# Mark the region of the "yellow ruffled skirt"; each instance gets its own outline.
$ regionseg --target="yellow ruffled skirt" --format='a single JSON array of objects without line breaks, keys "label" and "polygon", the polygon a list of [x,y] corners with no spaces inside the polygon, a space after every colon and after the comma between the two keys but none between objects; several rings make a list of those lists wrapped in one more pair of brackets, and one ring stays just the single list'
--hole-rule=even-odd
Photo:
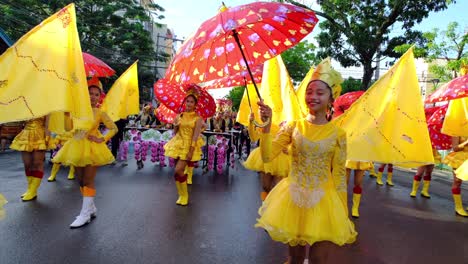
[{"label": "yellow ruffled skirt", "polygon": [[299,245],[311,245],[316,242],[325,241],[329,241],[341,246],[342,245],[352,243],[356,240],[357,234],[353,223],[348,217],[348,213],[338,194],[331,183],[328,188],[314,191],[310,189],[299,188],[297,184],[292,182],[290,178],[286,178],[281,181],[276,186],[269,194],[259,210],[260,217],[255,226],[265,229],[273,240],[294,246]]},{"label": "yellow ruffled skirt", "polygon": [[468,160],[467,160],[457,169],[456,169],[455,173],[457,178],[462,179],[460,180],[467,181],[468,179]]},{"label": "yellow ruffled skirt", "polygon": [[357,170],[361,170],[365,171],[370,170],[374,168],[372,162],[368,162],[356,161],[347,160],[346,163],[346,168],[348,169]]},{"label": "yellow ruffled skirt", "polygon": [[[180,159],[185,160],[188,153],[190,149],[191,144],[191,140],[185,140],[179,136],[175,136],[164,145],[165,152],[165,156],[167,156],[176,159]],[[200,137],[197,141],[194,150],[191,161],[197,161],[201,160],[202,156],[202,147],[204,144],[204,140]]]},{"label": "yellow ruffled skirt", "polygon": [[86,138],[77,138],[73,137],[65,143],[52,160],[55,163],[61,163],[62,165],[79,167],[92,166],[101,166],[106,165],[112,163],[115,159],[108,147],[106,143],[98,143],[91,141]]},{"label": "yellow ruffled skirt", "polygon": [[446,164],[451,167],[455,170],[461,166],[467,159],[468,161],[468,151],[460,151],[456,152],[452,152],[450,153],[444,158],[443,163]]},{"label": "yellow ruffled skirt", "polygon": [[3,207],[7,202],[6,198],[0,193],[0,220],[2,220],[5,216],[6,215],[5,211]]},{"label": "yellow ruffled skirt", "polygon": [[259,172],[263,172],[271,174],[275,176],[283,178],[288,176],[290,171],[291,163],[291,156],[282,152],[270,162],[264,163],[261,156],[261,152],[260,148],[255,148],[249,155],[247,159],[243,164],[244,167],[250,170]]},{"label": "yellow ruffled skirt", "polygon": [[50,137],[45,137],[45,129],[23,129],[14,139],[9,147],[14,150],[27,152],[31,152],[39,150],[50,150],[56,148],[54,141],[49,138]]}]

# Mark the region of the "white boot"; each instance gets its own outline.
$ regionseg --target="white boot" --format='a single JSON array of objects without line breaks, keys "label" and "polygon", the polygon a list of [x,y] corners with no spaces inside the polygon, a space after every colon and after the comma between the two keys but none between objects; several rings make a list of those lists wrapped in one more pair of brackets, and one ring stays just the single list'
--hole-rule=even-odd
[{"label": "white boot", "polygon": [[79,215],[77,216],[75,220],[70,226],[70,228],[78,228],[83,226],[91,222],[91,214],[93,211],[93,206],[94,202],[93,201],[94,197],[83,197],[83,203],[82,208]]},{"label": "white boot", "polygon": [[97,217],[97,209],[94,203],[94,198],[95,197],[90,197],[93,198],[92,200],[91,209],[90,215],[91,219],[93,219]]}]

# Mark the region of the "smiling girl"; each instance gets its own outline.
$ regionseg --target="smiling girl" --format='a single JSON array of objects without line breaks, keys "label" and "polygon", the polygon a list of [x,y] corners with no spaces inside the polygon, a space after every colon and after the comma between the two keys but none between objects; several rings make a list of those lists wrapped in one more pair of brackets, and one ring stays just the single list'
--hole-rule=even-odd
[{"label": "smiling girl", "polygon": [[[274,158],[285,148],[291,146],[292,164],[289,176],[280,182],[270,193],[259,210],[260,217],[257,221],[256,227],[264,228],[273,240],[288,244],[289,248],[289,263],[303,263],[305,256],[305,246],[310,244],[309,257],[309,263],[325,263],[332,244],[341,246],[355,241],[357,233],[352,222],[348,216],[346,174],[345,168],[346,156],[346,133],[330,121],[331,106],[334,99],[340,95],[342,78],[340,74],[331,68],[330,60],[326,59],[318,66],[306,89],[305,100],[309,110],[309,115],[304,119],[287,124],[277,135],[273,142],[269,132],[270,126],[265,127],[263,132],[261,148],[263,160],[267,162]],[[272,115],[271,108],[260,101],[259,106],[262,117],[271,119]]]},{"label": "smiling girl", "polygon": [[201,159],[202,153],[201,148],[203,145],[203,140],[200,136],[203,125],[203,120],[195,111],[197,103],[197,96],[195,87],[189,89],[184,101],[185,111],[176,117],[173,124],[175,136],[169,141],[164,146],[166,156],[176,159],[175,172],[174,177],[179,197],[175,204],[184,206],[188,204],[189,197],[187,187],[187,179],[188,177],[186,167]]}]

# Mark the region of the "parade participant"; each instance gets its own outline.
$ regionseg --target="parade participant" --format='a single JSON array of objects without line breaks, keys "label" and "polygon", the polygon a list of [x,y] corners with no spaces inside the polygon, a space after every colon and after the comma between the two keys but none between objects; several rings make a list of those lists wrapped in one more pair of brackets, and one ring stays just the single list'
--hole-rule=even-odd
[{"label": "parade participant", "polygon": [[379,168],[378,167],[378,171],[376,183],[381,186],[383,185],[382,179],[384,170],[386,169],[384,168],[388,165],[387,170],[387,177],[386,184],[392,187],[394,186],[393,181],[392,183],[393,169],[393,164],[385,164],[381,164]]},{"label": "parade participant", "polygon": [[50,133],[48,129],[49,117],[45,116],[27,121],[24,128],[14,139],[9,148],[22,152],[21,153],[28,184],[28,188],[26,192],[21,195],[23,201],[30,201],[37,198],[37,191],[41,183],[44,173],[44,163],[46,150],[54,149],[55,147],[52,140],[50,140]]},{"label": "parade participant", "polygon": [[220,112],[216,112],[214,117],[210,120],[211,122],[210,127],[212,131],[220,133],[220,132],[224,132],[226,127],[224,119],[222,117],[222,113]]},{"label": "parade participant", "polygon": [[[290,170],[291,158],[288,152],[288,148],[284,148],[282,152],[270,162],[263,162],[260,148],[255,148],[250,154],[247,159],[243,164],[245,168],[258,172],[260,176],[262,187],[262,191],[260,195],[261,200],[264,201],[268,194],[279,181],[288,176]],[[261,132],[254,126],[254,115],[255,114],[251,113],[249,119],[250,123],[248,129],[249,137],[255,141],[259,140]]]},{"label": "parade participant", "polygon": [[197,96],[196,86],[192,86],[188,91],[184,101],[185,111],[177,116],[173,123],[175,136],[164,145],[165,155],[176,160],[175,171],[174,177],[179,197],[175,204],[186,206],[189,200],[189,196],[187,188],[187,180],[188,176],[185,169],[188,163],[199,161],[202,155],[201,147],[203,146],[203,140],[200,136],[203,125],[203,120],[195,111],[198,99]]},{"label": "parade participant", "polygon": [[[256,227],[264,228],[272,239],[289,245],[290,264],[303,263],[305,256],[305,246],[310,245],[308,263],[326,263],[331,244],[342,245],[355,242],[357,234],[354,225],[348,216],[346,176],[345,166],[346,158],[346,133],[330,121],[331,117],[328,113],[335,98],[340,94],[342,78],[340,74],[331,68],[331,63],[328,59],[319,64],[307,86],[304,99],[310,112],[306,118],[288,123],[277,135],[273,143],[269,125],[264,128],[260,146],[263,160],[267,162],[281,153],[284,148],[291,146],[292,161],[290,175],[281,181],[270,193],[259,210],[260,217],[257,221]],[[258,102],[262,117],[272,119],[272,109],[262,102]]]},{"label": "parade participant", "polygon": [[[72,131],[68,131],[57,135],[55,139],[55,143],[59,149],[72,137],[73,137],[73,133]],[[51,170],[51,174],[48,179],[49,182],[53,182],[56,180],[56,176],[60,168],[61,164],[59,163],[53,163],[52,169]],[[69,171],[68,177],[66,177],[70,180],[74,180],[75,177],[74,172],[75,174],[75,169],[73,165],[71,165]]]},{"label": "parade participant", "polygon": [[[419,166],[413,180],[412,191],[410,194],[411,197],[416,197],[417,192],[422,178],[424,180],[423,187],[421,191],[421,195],[422,197],[430,199],[429,188],[431,180],[431,177],[435,164],[428,164],[430,165]],[[441,157],[438,151],[433,147],[432,150],[433,152],[434,160],[436,164],[441,163]]]},{"label": "parade participant", "polygon": [[145,105],[139,116],[136,118],[135,122],[140,122],[141,127],[148,128],[149,128],[151,124],[153,121],[153,119],[151,115],[151,105],[149,104],[145,104]]},{"label": "parade participant", "polygon": [[455,211],[458,216],[468,217],[468,214],[463,207],[461,195],[461,188],[462,180],[457,178],[455,172],[468,158],[468,137],[452,137],[452,147],[453,151],[444,158],[443,163],[451,166],[454,172],[453,173],[452,195],[454,200]]},{"label": "parade participant", "polygon": [[352,216],[359,219],[359,207],[362,194],[362,181],[366,170],[374,170],[372,162],[365,162],[346,160],[346,177],[347,183],[349,186],[349,179],[351,174],[351,170],[355,171],[354,172],[354,178],[353,197]]},{"label": "parade participant", "polygon": [[[88,130],[74,129],[72,138],[66,142],[53,159],[53,162],[60,163],[64,165],[73,166],[76,168],[76,175],[80,185],[80,190],[83,197],[82,208],[79,214],[70,226],[70,228],[78,228],[90,223],[92,219],[96,216],[97,210],[93,200],[96,195],[95,178],[98,167],[109,164],[115,160],[106,143],[117,133],[117,127],[107,114],[96,107],[99,102],[102,91],[102,85],[96,77],[88,81],[88,86],[90,101],[94,116],[93,122]],[[103,136],[99,131],[99,127],[102,122],[109,131]],[[71,130],[71,124],[67,124],[67,130]]]}]

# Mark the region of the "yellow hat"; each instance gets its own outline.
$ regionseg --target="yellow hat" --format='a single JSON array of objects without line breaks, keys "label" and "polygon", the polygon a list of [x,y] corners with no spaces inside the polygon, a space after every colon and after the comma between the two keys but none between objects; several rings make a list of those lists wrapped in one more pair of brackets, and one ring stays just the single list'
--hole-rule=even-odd
[{"label": "yellow hat", "polygon": [[343,81],[343,79],[340,73],[332,68],[330,59],[329,57],[325,59],[317,66],[317,67],[313,73],[311,80],[311,82],[314,81],[319,80],[325,82],[331,89],[333,98],[335,99],[339,96],[340,96],[342,88],[341,89],[341,84]]}]

